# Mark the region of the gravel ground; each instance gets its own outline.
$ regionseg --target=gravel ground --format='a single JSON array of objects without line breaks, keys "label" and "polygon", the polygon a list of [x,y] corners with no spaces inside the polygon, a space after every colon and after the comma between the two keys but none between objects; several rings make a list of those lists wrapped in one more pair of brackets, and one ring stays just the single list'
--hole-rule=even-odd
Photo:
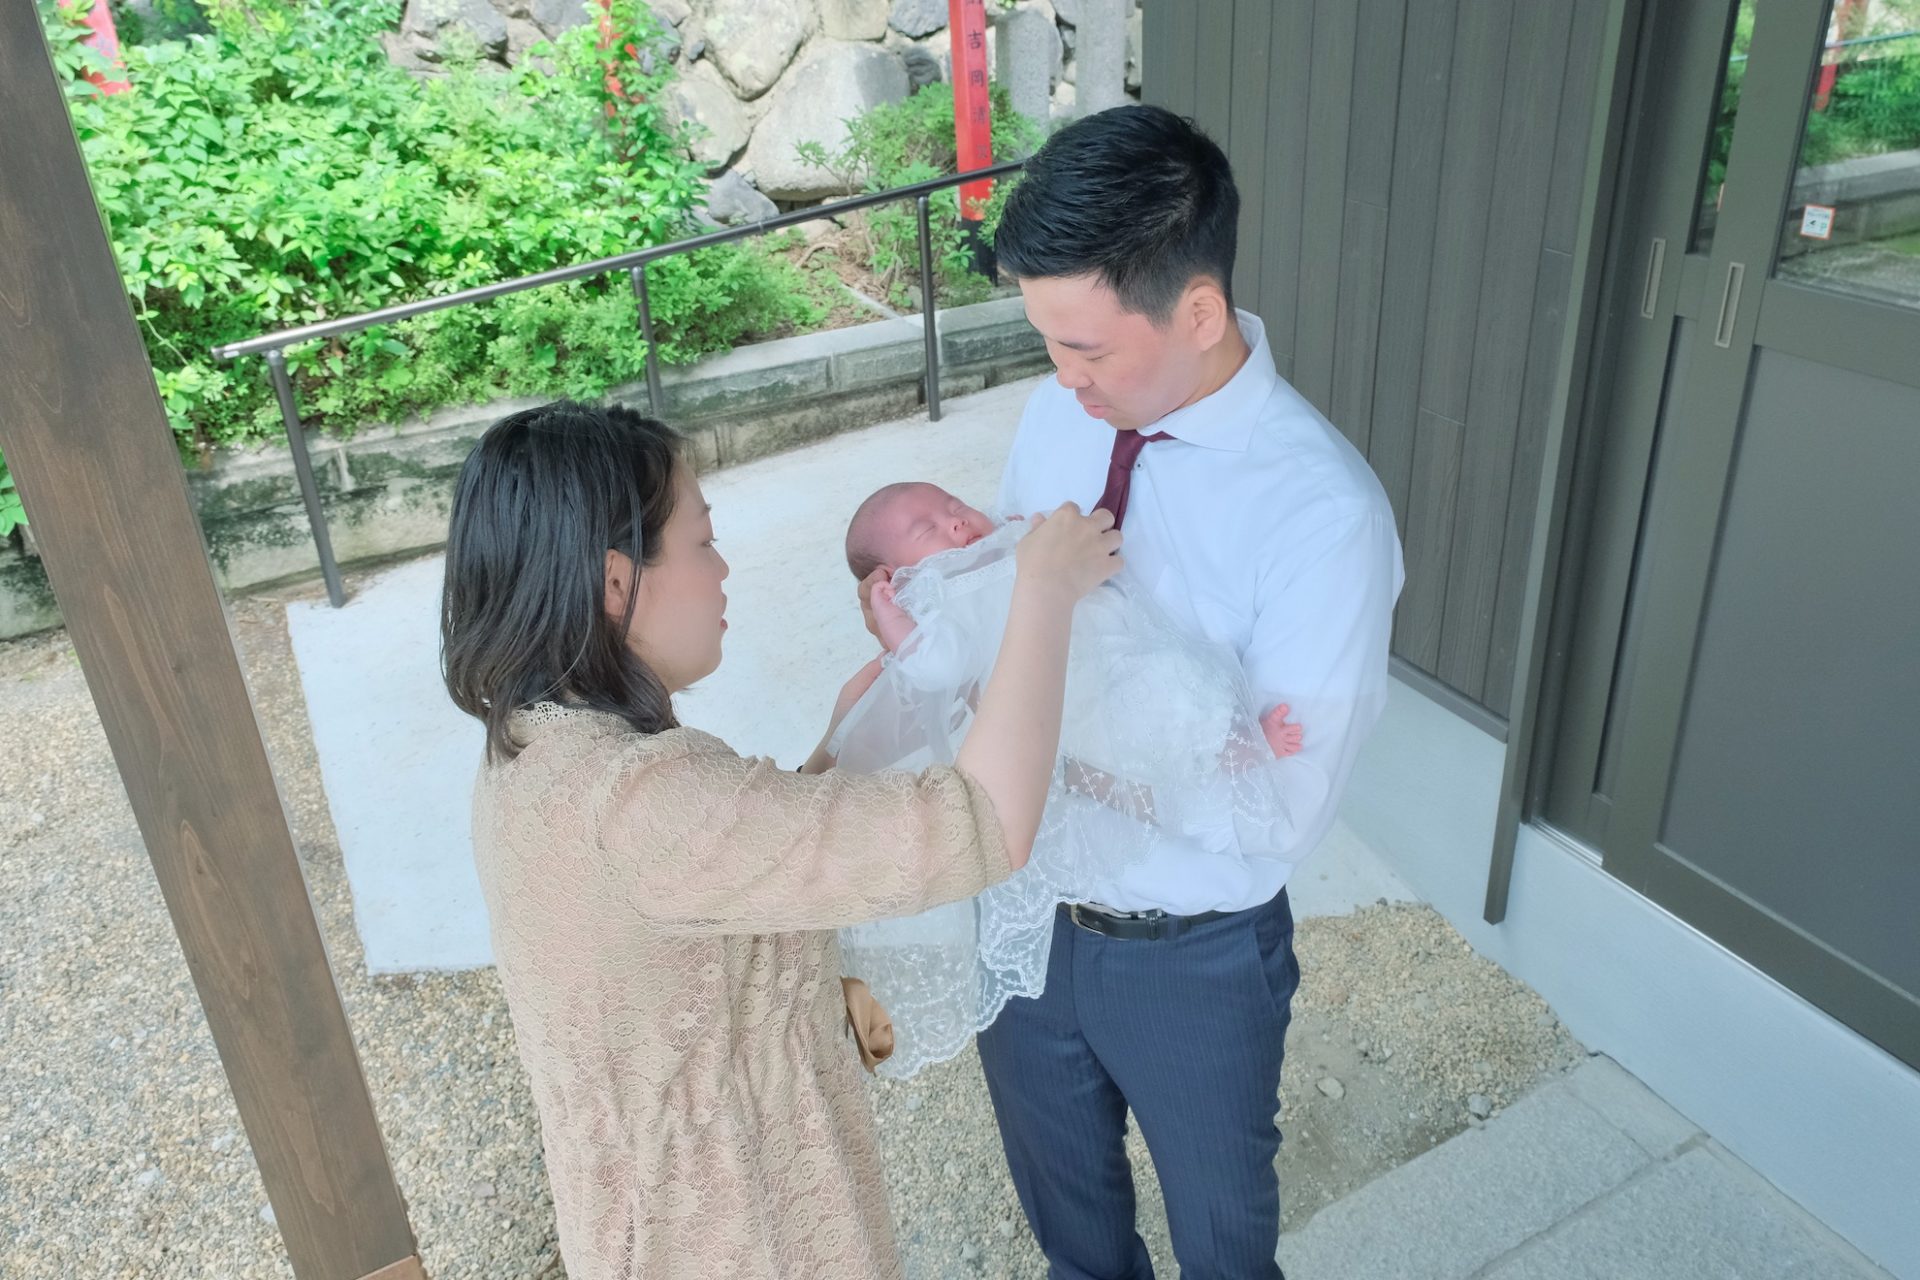
[{"label": "gravel ground", "polygon": [[[0,1051],[8,1087],[0,1093],[0,1274],[9,1277],[258,1277],[291,1275],[196,997],[71,647],[58,635],[0,646]],[[490,972],[373,980],[366,976],[278,598],[236,602],[232,616],[315,904],[428,1270],[436,1279],[562,1276],[532,1110],[498,985]],[[1289,1228],[1344,1193],[1500,1108],[1582,1052],[1532,992],[1480,958],[1429,908],[1379,905],[1346,917],[1302,922],[1296,939],[1305,976],[1296,1005],[1280,1119],[1287,1136],[1280,1162]],[[896,1212],[915,1277],[1043,1275],[1006,1175],[977,1063],[970,1054],[903,1084],[876,1085]],[[1143,1232],[1164,1274],[1174,1275],[1159,1196],[1136,1134]]]}]

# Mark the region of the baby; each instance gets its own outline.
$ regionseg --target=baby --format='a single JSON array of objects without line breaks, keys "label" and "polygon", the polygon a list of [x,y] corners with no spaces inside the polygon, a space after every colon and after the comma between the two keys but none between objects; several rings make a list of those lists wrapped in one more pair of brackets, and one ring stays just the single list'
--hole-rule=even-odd
[{"label": "baby", "polygon": [[[1060,760],[1028,865],[1010,879],[974,897],[913,916],[841,930],[843,973],[866,984],[892,1021],[894,1054],[876,1069],[896,1079],[954,1055],[1014,997],[1040,994],[1058,906],[1093,900],[1170,837],[1207,857],[1268,856],[1287,817],[1276,758],[1300,751],[1301,726],[1286,722],[1286,705],[1258,717],[1234,654],[1182,630],[1123,573],[1076,605],[1060,734]],[[842,721],[829,748],[841,767],[859,772],[951,762],[997,656],[1011,602],[1018,544],[1032,527],[1026,519],[995,520],[931,483],[889,485],[864,501],[848,527],[848,565],[858,579],[885,569],[871,596],[877,630],[889,653],[879,678]]]},{"label": "baby", "polygon": [[[887,569],[890,575],[875,586],[870,600],[882,645],[896,656],[916,629],[916,621],[896,603],[894,574],[940,552],[972,546],[997,532],[1003,525],[938,486],[927,482],[904,482],[885,486],[867,498],[852,517],[846,537],[846,556],[855,578],[864,580],[877,569]],[[1285,719],[1291,708],[1281,703],[1261,717],[1260,728],[1277,758],[1297,754],[1302,746],[1302,727]],[[921,637],[918,647],[923,654],[932,651],[931,637]],[[933,665],[926,656],[919,658],[922,667]]]}]

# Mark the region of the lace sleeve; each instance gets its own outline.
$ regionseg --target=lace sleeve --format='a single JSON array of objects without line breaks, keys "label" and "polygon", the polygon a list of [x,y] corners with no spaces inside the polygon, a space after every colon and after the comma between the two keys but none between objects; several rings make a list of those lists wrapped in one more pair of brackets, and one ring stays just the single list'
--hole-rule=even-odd
[{"label": "lace sleeve", "polygon": [[[630,908],[636,924],[679,933],[756,933],[830,928],[917,911],[975,893],[1011,873],[1007,850],[991,802],[975,782],[950,766],[861,776],[835,770],[815,776],[786,772],[768,760],[743,758],[708,736],[678,729],[659,735],[614,739],[600,755],[553,776],[543,804],[551,838],[593,849],[593,893]],[[529,751],[515,765],[536,764]]]}]

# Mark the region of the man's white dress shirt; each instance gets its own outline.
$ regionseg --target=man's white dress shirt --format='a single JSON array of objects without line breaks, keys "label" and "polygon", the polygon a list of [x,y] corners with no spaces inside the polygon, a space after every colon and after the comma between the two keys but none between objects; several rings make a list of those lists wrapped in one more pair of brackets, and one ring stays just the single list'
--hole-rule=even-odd
[{"label": "man's white dress shirt", "polygon": [[[1239,656],[1260,714],[1283,702],[1303,731],[1303,750],[1280,763],[1289,807],[1277,847],[1210,853],[1196,844],[1166,838],[1147,859],[1089,896],[1091,901],[1122,911],[1159,909],[1178,914],[1249,909],[1272,899],[1329,829],[1359,748],[1386,705],[1391,612],[1403,581],[1400,548],[1390,503],[1362,455],[1277,373],[1260,319],[1242,310],[1237,318],[1251,355],[1220,390],[1145,427],[1174,437],[1146,444],[1136,465],[1123,523],[1125,571],[1194,633],[1225,644]],[[1003,477],[999,506],[1004,514],[1044,513],[1069,500],[1090,511],[1103,493],[1115,429],[1085,414],[1072,391],[1049,379],[1027,402]]]}]

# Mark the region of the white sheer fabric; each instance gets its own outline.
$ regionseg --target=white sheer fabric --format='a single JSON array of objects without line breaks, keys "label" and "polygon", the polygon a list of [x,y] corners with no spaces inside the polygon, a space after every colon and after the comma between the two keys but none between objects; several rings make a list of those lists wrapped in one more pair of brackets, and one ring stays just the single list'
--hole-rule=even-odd
[{"label": "white sheer fabric", "polygon": [[[1060,756],[1031,860],[1019,873],[976,897],[915,915],[841,930],[843,972],[866,981],[893,1021],[897,1046],[878,1073],[899,1079],[953,1056],[1015,996],[1037,996],[1043,988],[1055,912],[1062,902],[1087,902],[1090,889],[1144,858],[1160,835],[1175,834],[1211,852],[1234,857],[1271,852],[1286,821],[1274,757],[1259,727],[1239,665],[1228,650],[1182,633],[1125,574],[1083,599],[1074,616]],[[871,689],[845,718],[833,744],[840,767],[862,772],[952,763],[996,658],[1011,604],[1016,546],[1029,526],[1013,520],[973,546],[942,552],[896,574],[897,601],[917,625]]]}]

